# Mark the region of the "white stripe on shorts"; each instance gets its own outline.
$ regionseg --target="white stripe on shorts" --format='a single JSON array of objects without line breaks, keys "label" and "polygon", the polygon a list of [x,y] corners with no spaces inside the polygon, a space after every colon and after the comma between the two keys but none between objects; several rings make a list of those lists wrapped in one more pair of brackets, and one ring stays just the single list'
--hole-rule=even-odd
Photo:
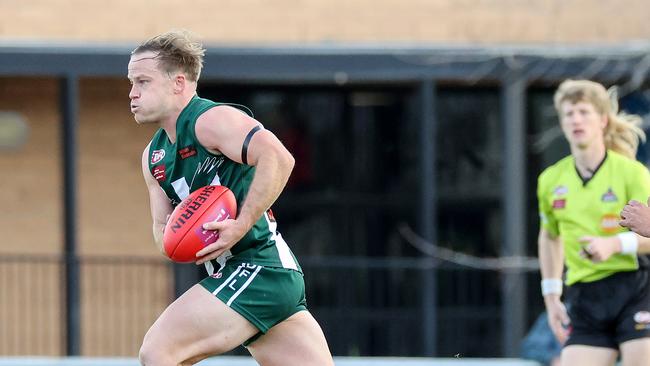
[{"label": "white stripe on shorts", "polygon": [[237,275],[244,265],[245,264],[242,264],[238,266],[238,267],[217,289],[213,291],[213,295],[217,295],[230,281],[232,279]]},{"label": "white stripe on shorts", "polygon": [[257,269],[255,271],[251,276],[242,286],[229,300],[226,305],[230,307],[231,304],[245,288],[249,285],[260,270],[263,267],[258,265]]}]

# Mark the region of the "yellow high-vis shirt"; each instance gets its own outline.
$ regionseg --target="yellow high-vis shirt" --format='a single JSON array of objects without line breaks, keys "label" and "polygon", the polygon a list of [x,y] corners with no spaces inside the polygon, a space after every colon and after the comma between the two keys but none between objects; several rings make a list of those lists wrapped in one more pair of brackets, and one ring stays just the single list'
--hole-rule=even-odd
[{"label": "yellow high-vis shirt", "polygon": [[618,272],[637,270],[639,266],[637,256],[628,254],[616,254],[605,261],[596,263],[579,255],[583,245],[578,241],[581,236],[611,236],[628,230],[618,224],[621,210],[629,200],[633,199],[645,203],[650,195],[650,173],[644,165],[608,149],[604,160],[589,180],[583,180],[579,174],[573,156],[568,156],[543,171],[538,178],[537,194],[542,228],[546,229],[552,236],[559,237],[564,246],[565,264],[567,269],[566,284],[570,285],[577,282],[593,282]]}]

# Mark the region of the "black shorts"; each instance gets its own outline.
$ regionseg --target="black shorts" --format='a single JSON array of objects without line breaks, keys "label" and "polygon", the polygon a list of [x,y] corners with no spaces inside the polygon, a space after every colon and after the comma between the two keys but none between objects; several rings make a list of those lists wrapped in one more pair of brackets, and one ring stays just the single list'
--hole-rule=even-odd
[{"label": "black shorts", "polygon": [[597,281],[588,283],[577,283],[571,286],[567,290],[568,313],[571,321],[571,331],[565,346],[572,345],[584,345],[617,349],[621,343],[631,340],[650,336],[650,273],[647,269],[628,272],[621,272]]}]

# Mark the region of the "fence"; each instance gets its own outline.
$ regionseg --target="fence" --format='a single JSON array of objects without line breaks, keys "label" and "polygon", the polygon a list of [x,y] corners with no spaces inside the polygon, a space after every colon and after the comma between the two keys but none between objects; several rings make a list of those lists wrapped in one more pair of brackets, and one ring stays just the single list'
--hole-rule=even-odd
[{"label": "fence", "polygon": [[[123,355],[137,355],[139,345],[148,327],[173,298],[170,267],[162,260],[143,258],[87,257],[80,260],[81,308],[81,347],[85,356]],[[6,256],[0,256],[0,328],[0,355],[61,355],[65,353],[65,328],[63,260],[57,256]]]},{"label": "fence", "polygon": [[[425,295],[422,289],[426,276],[435,276],[437,284],[437,355],[443,357],[465,356],[472,357],[502,357],[502,273],[494,270],[473,269],[445,266],[427,259],[387,258],[311,258],[301,261],[306,276],[309,307],[324,328],[331,348],[336,355],[371,356],[420,356],[423,352],[422,328],[432,325],[423,324],[424,314],[427,310],[422,307]],[[530,282],[538,283],[539,279],[537,272],[525,272],[526,279]],[[541,298],[538,306],[532,306],[528,309],[531,320],[541,309]]]},{"label": "fence", "polygon": [[[443,357],[501,357],[501,273],[493,271],[433,266],[431,260],[396,258],[306,258],[301,261],[305,273],[309,308],[323,326],[334,356],[418,356],[422,354],[422,329],[429,325],[423,324],[423,300],[422,281],[425,276],[435,275],[438,289],[437,324],[437,355]],[[173,276],[169,263],[158,259],[115,257],[85,257],[80,259],[81,301],[81,355],[86,356],[136,356],[142,338],[148,327],[173,299]],[[64,284],[61,258],[50,256],[0,256],[0,355],[61,355],[65,353]],[[538,274],[528,273],[528,280],[537,282]],[[246,354],[241,348],[231,354]],[[538,311],[531,307],[531,318]]]}]

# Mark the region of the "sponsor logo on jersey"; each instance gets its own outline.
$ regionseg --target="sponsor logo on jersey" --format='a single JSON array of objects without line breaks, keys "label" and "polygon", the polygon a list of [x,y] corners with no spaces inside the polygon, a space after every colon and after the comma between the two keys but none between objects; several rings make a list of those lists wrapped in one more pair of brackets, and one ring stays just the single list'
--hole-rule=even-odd
[{"label": "sponsor logo on jersey", "polygon": [[152,170],[152,174],[155,179],[159,182],[164,182],[166,179],[166,167],[163,163],[162,165],[154,166]]},{"label": "sponsor logo on jersey", "polygon": [[566,199],[555,199],[554,201],[553,199],[552,208],[555,209],[564,209],[566,206]]},{"label": "sponsor logo on jersey", "polygon": [[151,164],[155,164],[161,161],[165,156],[165,150],[163,149],[159,149],[161,150],[154,150],[151,155]]},{"label": "sponsor logo on jersey", "polygon": [[611,187],[609,188],[608,188],[607,192],[602,195],[601,200],[604,202],[614,202],[618,201],[618,199]]},{"label": "sponsor logo on jersey", "polygon": [[634,317],[635,325],[635,329],[638,330],[650,329],[650,312],[646,311],[640,311],[636,313],[635,313]]},{"label": "sponsor logo on jersey", "polygon": [[553,191],[553,194],[556,196],[560,196],[564,195],[568,193],[568,189],[566,186],[560,185],[561,186],[557,186]]},{"label": "sponsor logo on jersey", "polygon": [[650,324],[650,312],[646,311],[638,311],[634,316],[634,320],[637,324],[638,323]]},{"label": "sponsor logo on jersey", "polygon": [[191,145],[178,150],[179,156],[180,154],[181,159],[185,159],[196,155],[197,153],[196,148],[195,150],[194,146]]},{"label": "sponsor logo on jersey", "polygon": [[611,214],[606,214],[602,216],[601,221],[601,228],[603,232],[612,234],[618,232],[620,229],[619,223],[620,219],[618,215],[617,214],[613,214],[609,213]]}]

